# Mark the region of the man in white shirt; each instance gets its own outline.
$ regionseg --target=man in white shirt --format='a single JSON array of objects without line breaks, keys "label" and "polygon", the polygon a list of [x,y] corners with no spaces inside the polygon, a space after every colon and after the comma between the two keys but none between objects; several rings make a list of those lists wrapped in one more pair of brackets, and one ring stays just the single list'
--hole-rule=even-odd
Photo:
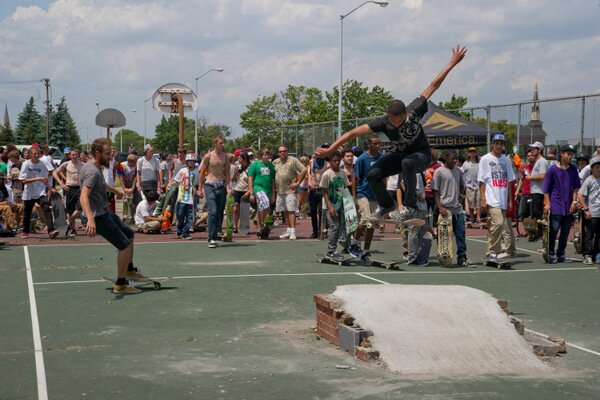
[{"label": "man in white shirt", "polygon": [[159,198],[159,194],[155,191],[149,191],[146,196],[136,207],[135,220],[136,227],[139,232],[148,233],[160,233],[162,222],[166,219],[162,216],[154,217],[153,213],[157,203],[156,203]]},{"label": "man in white shirt", "polygon": [[505,248],[502,238],[502,234],[505,229],[508,222],[506,216],[506,211],[512,207],[513,198],[511,185],[509,183],[515,180],[514,172],[510,161],[503,153],[505,141],[505,136],[501,132],[492,136],[492,142],[491,151],[482,157],[479,164],[478,180],[480,191],[482,209],[487,209],[487,214],[490,224],[488,235],[488,247],[486,256],[491,259],[497,258],[500,259],[509,257],[510,248]]},{"label": "man in white shirt", "polygon": [[[529,145],[533,156],[535,157],[535,162],[532,169],[531,174],[525,176],[524,179],[530,181],[530,190],[533,208],[532,217],[540,220],[543,216],[544,194],[543,189],[544,179],[549,166],[548,162],[542,155],[544,148],[541,142],[536,142]],[[542,237],[543,229],[541,225],[538,225],[537,239],[538,238]]]}]

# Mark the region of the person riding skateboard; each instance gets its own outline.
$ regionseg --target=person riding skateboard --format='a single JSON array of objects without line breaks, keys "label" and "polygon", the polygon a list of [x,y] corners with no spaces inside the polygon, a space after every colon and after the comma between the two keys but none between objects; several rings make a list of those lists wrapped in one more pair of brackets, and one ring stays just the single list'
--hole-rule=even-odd
[{"label": "person riding skateboard", "polygon": [[[452,55],[450,61],[438,74],[420,96],[415,99],[407,106],[400,100],[392,100],[389,104],[386,116],[375,118],[368,123],[355,128],[343,134],[327,149],[317,149],[315,153],[317,157],[325,157],[330,154],[341,145],[347,142],[353,142],[356,138],[374,133],[381,133],[390,139],[392,147],[391,151],[385,154],[368,172],[367,179],[379,204],[373,216],[378,219],[391,212],[390,218],[406,220],[412,219],[417,210],[416,189],[416,174],[423,171],[429,163],[430,157],[430,146],[421,124],[421,120],[427,111],[427,101],[440,86],[450,71],[466,56],[467,48],[458,46],[452,49]],[[405,179],[406,191],[403,209],[397,213],[395,202],[386,191],[385,178],[402,172]]]},{"label": "person riding skateboard", "polygon": [[97,234],[104,238],[117,249],[117,278],[113,288],[113,293],[126,295],[141,293],[140,289],[128,286],[127,279],[139,279],[144,277],[134,266],[133,262],[134,248],[134,231],[122,222],[120,218],[113,213],[109,211],[109,202],[106,194],[107,190],[120,195],[121,193],[106,184],[101,167],[109,167],[111,158],[111,144],[109,140],[104,138],[95,139],[91,146],[91,160],[82,167],[79,175],[81,192],[80,201],[83,210],[83,214],[86,218],[86,232],[91,238]]}]

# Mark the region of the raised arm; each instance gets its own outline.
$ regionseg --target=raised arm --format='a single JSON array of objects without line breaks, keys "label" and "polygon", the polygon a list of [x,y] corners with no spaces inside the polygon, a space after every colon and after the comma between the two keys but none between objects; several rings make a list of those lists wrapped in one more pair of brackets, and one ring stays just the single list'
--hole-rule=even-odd
[{"label": "raised arm", "polygon": [[450,71],[465,57],[468,48],[457,45],[456,48],[452,48],[452,55],[450,60],[446,66],[439,72],[426,89],[422,92],[421,96],[426,97],[424,98],[429,99],[433,94],[441,85],[444,80]]},{"label": "raised arm", "polygon": [[358,137],[367,135],[372,132],[368,125],[369,124],[364,124],[345,133],[332,143],[329,148],[319,148],[315,150],[316,157],[320,158],[324,158],[328,156],[340,147],[341,145]]}]

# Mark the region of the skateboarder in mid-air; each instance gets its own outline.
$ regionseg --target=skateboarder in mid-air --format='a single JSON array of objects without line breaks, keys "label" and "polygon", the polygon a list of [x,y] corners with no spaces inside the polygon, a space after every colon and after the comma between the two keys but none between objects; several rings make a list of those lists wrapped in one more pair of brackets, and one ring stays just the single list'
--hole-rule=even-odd
[{"label": "skateboarder in mid-air", "polygon": [[[402,100],[393,100],[389,103],[386,115],[374,119],[367,124],[362,125],[347,132],[341,136],[327,149],[320,148],[315,151],[316,156],[322,158],[327,156],[346,142],[353,142],[356,138],[377,132],[382,133],[388,137],[393,148],[372,166],[367,175],[367,179],[379,205],[374,214],[374,218],[380,219],[389,212],[392,218],[406,220],[412,219],[417,209],[416,188],[416,174],[423,171],[429,165],[430,153],[430,147],[420,122],[427,110],[427,101],[440,86],[448,74],[465,56],[467,49],[459,45],[452,49],[452,55],[450,61],[438,74],[424,91],[406,107]],[[394,175],[402,172],[405,179],[406,193],[403,210],[396,211],[396,206],[386,190],[384,178]]]},{"label": "skateboarder in mid-air", "polygon": [[117,257],[117,279],[113,288],[114,294],[137,294],[142,290],[127,285],[127,279],[140,279],[145,277],[137,271],[133,264],[134,246],[133,242],[134,232],[131,228],[123,223],[119,217],[109,211],[109,203],[106,192],[110,191],[116,194],[122,194],[106,184],[101,167],[108,167],[111,157],[111,145],[109,139],[96,139],[91,146],[91,161],[86,163],[79,172],[79,180],[81,191],[80,201],[84,215],[87,219],[86,232],[89,236],[93,236],[97,233],[111,243],[118,250]]}]

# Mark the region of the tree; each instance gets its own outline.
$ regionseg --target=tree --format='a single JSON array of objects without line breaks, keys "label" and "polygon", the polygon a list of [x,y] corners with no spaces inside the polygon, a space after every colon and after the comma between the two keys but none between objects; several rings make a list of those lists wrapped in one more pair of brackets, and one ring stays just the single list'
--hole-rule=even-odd
[{"label": "tree", "polygon": [[[362,118],[367,118],[385,114],[389,103],[394,98],[390,93],[380,86],[374,86],[371,90],[361,82],[354,80],[347,80],[344,84],[344,89],[342,103],[343,108],[342,119],[347,120]],[[337,86],[331,91],[326,93],[327,99],[329,103],[329,108],[334,110],[336,114],[335,119],[337,119],[338,104],[339,98],[339,90]],[[344,130],[350,129],[355,126],[351,124],[344,124]]]},{"label": "tree", "polygon": [[[507,153],[512,153],[513,148],[513,144],[516,143],[516,134],[517,128],[516,124],[509,123],[507,120],[503,119],[503,120],[494,121],[490,121],[490,129],[493,131],[499,131],[505,134],[506,139],[505,148]],[[476,118],[473,122],[477,123],[487,128],[487,120],[484,118]]]},{"label": "tree", "polygon": [[470,113],[463,111],[458,111],[465,107],[468,101],[467,97],[459,96],[457,97],[454,93],[450,100],[445,102],[439,102],[438,106],[443,109],[462,118],[470,120],[471,116]]},{"label": "tree", "polygon": [[75,124],[69,112],[64,95],[56,106],[56,111],[51,113],[50,120],[49,145],[60,147],[65,146],[74,148],[80,145],[80,138]]},{"label": "tree", "polygon": [[246,111],[240,115],[240,125],[246,130],[247,142],[258,149],[259,141],[261,147],[270,147],[275,146],[277,142],[276,138],[282,122],[278,113],[277,98],[277,94],[269,96],[260,96],[255,100],[246,106]]},{"label": "tree", "polygon": [[0,127],[0,144],[3,145],[14,143],[15,143],[15,139],[14,132],[10,126],[10,124],[7,124],[2,127]]},{"label": "tree", "polygon": [[23,110],[18,116],[15,133],[17,143],[31,145],[29,144],[36,143],[45,142],[45,131],[42,124],[42,117],[36,110],[33,97],[30,97]]},{"label": "tree", "polygon": [[[172,115],[167,118],[163,115],[161,121],[156,127],[156,135],[152,142],[158,152],[176,153],[179,142],[179,117],[176,115]],[[215,135],[220,134],[225,138],[231,135],[231,130],[229,126],[218,124],[210,124],[206,118],[200,118],[198,122],[198,144],[199,152],[204,152],[212,147],[212,141]],[[193,120],[184,117],[184,144],[188,151],[194,151],[194,146],[195,126]]]},{"label": "tree", "polygon": [[135,131],[128,129],[120,129],[114,136],[113,142],[116,147],[120,149],[121,139],[122,136],[123,151],[127,151],[129,148],[129,146],[133,146],[138,153],[142,153],[143,149],[144,141],[144,137],[139,134]]}]

